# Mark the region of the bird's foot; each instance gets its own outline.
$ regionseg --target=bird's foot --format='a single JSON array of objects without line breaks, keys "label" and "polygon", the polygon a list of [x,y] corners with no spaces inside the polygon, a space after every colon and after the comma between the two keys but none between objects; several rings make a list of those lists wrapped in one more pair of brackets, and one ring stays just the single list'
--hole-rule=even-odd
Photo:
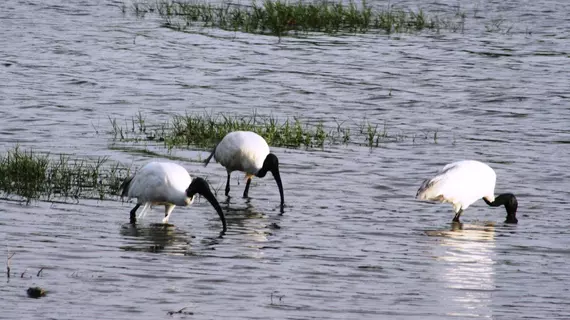
[{"label": "bird's foot", "polygon": [[463,223],[459,222],[455,222],[455,221],[451,223],[451,231],[458,231],[463,230]]}]

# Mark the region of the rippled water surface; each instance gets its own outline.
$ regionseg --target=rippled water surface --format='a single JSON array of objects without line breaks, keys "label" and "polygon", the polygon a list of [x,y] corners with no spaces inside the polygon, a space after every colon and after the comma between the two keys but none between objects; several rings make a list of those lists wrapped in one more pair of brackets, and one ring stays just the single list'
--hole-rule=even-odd
[{"label": "rippled water surface", "polygon": [[[282,118],[299,116],[308,123],[322,121],[330,127],[342,122],[356,132],[365,118],[394,136],[371,149],[361,144],[327,145],[322,149],[273,149],[280,159],[287,206],[284,215],[278,215],[278,191],[272,178],[258,179],[250,191],[251,200],[242,199],[243,176],[234,174],[231,199],[218,195],[228,216],[229,232],[219,239],[220,222],[210,206],[202,200],[189,208],[176,208],[168,226],[160,225],[162,209],[157,208],[135,228],[127,225],[131,202],[81,200],[64,203],[0,201],[0,256],[15,252],[11,260],[12,278],[0,285],[0,319],[160,319],[164,318],[213,319],[452,319],[481,318],[508,319],[570,319],[569,142],[570,2],[563,0],[527,1],[409,1],[396,4],[442,14],[466,11],[465,32],[323,36],[318,34],[278,41],[274,37],[200,29],[185,34],[160,27],[160,19],[150,15],[143,19],[121,13],[121,1],[10,1],[0,3],[0,142],[4,152],[18,143],[31,149],[89,157],[104,156],[137,167],[156,157],[135,150],[148,148],[164,157],[175,156],[194,175],[207,176],[215,188],[224,187],[225,169],[214,163],[204,169],[194,159],[207,157],[208,151],[190,148],[168,151],[160,146],[140,144],[131,148],[111,140],[109,118],[130,119],[141,110],[150,122],[160,123],[176,113],[209,111],[248,115],[253,111]],[[487,207],[481,200],[466,211],[462,230],[451,228],[452,208],[448,205],[431,205],[413,199],[420,182],[448,162],[468,158],[489,162],[498,173],[497,192],[511,191],[519,197],[519,225],[503,225],[504,209]],[[38,300],[26,298],[27,287],[46,287],[49,296]],[[499,31],[486,30],[500,19],[505,19]]]}]

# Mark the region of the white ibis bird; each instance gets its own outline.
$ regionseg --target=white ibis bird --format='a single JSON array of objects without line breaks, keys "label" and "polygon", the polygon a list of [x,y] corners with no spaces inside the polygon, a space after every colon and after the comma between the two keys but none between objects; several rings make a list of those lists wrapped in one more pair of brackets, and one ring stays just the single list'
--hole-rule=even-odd
[{"label": "white ibis bird", "polygon": [[454,206],[455,216],[452,222],[459,222],[459,218],[463,212],[465,210],[476,201],[481,198],[490,206],[495,207],[503,205],[507,212],[506,223],[517,223],[516,213],[518,205],[516,197],[510,193],[499,194],[496,198],[494,192],[496,179],[496,175],[493,169],[488,165],[478,161],[472,160],[463,160],[446,165],[436,176],[423,182],[416,195],[416,199],[435,201],[443,203],[450,203]]},{"label": "white ibis bird", "polygon": [[225,191],[225,195],[229,197],[230,185],[230,176],[233,171],[241,171],[246,173],[247,183],[242,197],[247,198],[252,177],[255,176],[262,178],[270,171],[274,178],[279,189],[281,200],[281,212],[283,212],[284,202],[284,197],[282,184],[279,171],[279,162],[277,156],[271,153],[267,142],[259,135],[253,132],[245,131],[235,131],[227,134],[216,146],[210,155],[204,162],[206,166],[212,157],[219,163],[227,169],[227,179]]},{"label": "white ibis bird", "polygon": [[152,205],[165,205],[165,216],[162,223],[168,223],[169,218],[175,206],[189,206],[194,200],[194,195],[198,193],[208,200],[217,212],[221,220],[223,227],[223,232],[227,231],[226,220],[224,214],[218,202],[212,193],[207,182],[203,179],[198,177],[192,179],[185,168],[175,163],[167,162],[150,162],[142,167],[135,175],[125,180],[122,185],[122,197],[126,196],[129,198],[137,198],[137,203],[134,208],[130,211],[130,221],[132,224],[136,223],[136,212],[142,204],[143,208],[139,214],[139,218],[143,218]]}]

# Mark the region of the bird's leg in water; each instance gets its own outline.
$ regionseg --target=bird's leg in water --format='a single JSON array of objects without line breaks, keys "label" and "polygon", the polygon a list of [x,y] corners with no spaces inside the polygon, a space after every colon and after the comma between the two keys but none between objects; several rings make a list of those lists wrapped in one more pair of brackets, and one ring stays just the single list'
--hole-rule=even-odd
[{"label": "bird's leg in water", "polygon": [[168,224],[169,218],[172,212],[175,207],[174,205],[165,205],[165,217],[162,222],[164,223],[162,224]]},{"label": "bird's leg in water", "polygon": [[462,209],[459,209],[459,211],[457,211],[453,219],[453,222],[458,222],[459,224],[460,220],[459,219],[463,211]]},{"label": "bird's leg in water", "polygon": [[130,212],[130,222],[131,224],[135,224],[136,222],[136,212],[140,206],[140,204],[136,204],[136,205]]},{"label": "bird's leg in water", "polygon": [[251,176],[247,178],[247,180],[243,196],[244,198],[248,198],[248,193],[250,185],[252,179]]},{"label": "bird's leg in water", "polygon": [[226,185],[225,190],[225,196],[229,196],[230,188],[230,175],[232,175],[228,172]]}]

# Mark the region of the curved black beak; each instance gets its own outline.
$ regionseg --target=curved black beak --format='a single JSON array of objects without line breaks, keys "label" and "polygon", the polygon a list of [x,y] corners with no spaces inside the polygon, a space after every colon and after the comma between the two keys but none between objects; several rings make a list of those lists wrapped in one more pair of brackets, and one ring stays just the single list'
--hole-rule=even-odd
[{"label": "curved black beak", "polygon": [[281,201],[280,206],[280,212],[283,213],[284,211],[284,196],[282,183],[279,171],[279,162],[277,157],[273,153],[269,153],[264,161],[262,168],[257,172],[256,176],[261,178],[265,177],[266,173],[269,171],[271,171],[278,186],[280,194]]},{"label": "curved black beak", "polygon": [[186,190],[187,196],[191,198],[197,193],[201,195],[209,201],[211,205],[215,208],[219,216],[223,226],[222,234],[227,231],[227,225],[226,221],[225,216],[216,198],[211,191],[209,185],[204,179],[198,177],[193,179],[188,189]]},{"label": "curved black beak", "polygon": [[518,223],[518,219],[516,217],[516,205],[514,208],[511,206],[505,205],[507,212],[505,223],[509,223],[516,224]]},{"label": "curved black beak", "polygon": [[505,223],[509,223],[516,224],[518,223],[518,220],[514,214],[513,215],[509,214],[508,214],[506,218]]},{"label": "curved black beak", "polygon": [[506,223],[511,223],[515,224],[518,223],[518,219],[516,218],[516,214],[518,207],[518,202],[516,198],[513,194],[507,194],[505,195],[506,199],[504,205],[507,212],[507,216],[505,222]]},{"label": "curved black beak", "polygon": [[280,197],[281,200],[280,205],[280,212],[283,213],[284,211],[284,195],[282,183],[278,167],[275,167],[272,171],[271,169],[274,178],[276,182],[279,189]]}]

